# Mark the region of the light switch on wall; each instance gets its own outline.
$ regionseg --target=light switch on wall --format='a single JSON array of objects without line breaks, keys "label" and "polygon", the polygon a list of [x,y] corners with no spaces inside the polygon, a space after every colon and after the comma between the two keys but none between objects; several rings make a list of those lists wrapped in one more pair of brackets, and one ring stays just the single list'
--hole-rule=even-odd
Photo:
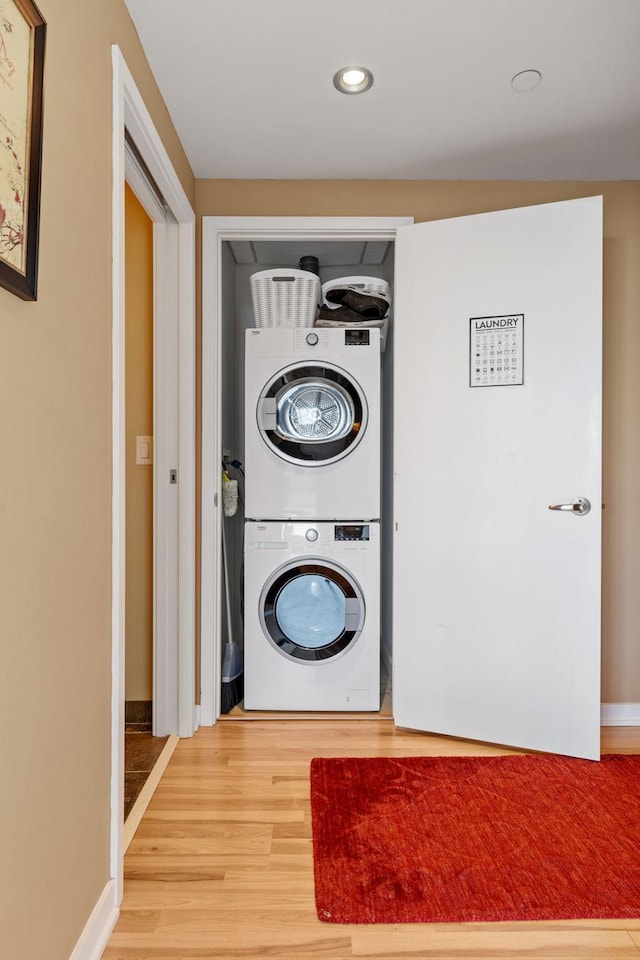
[{"label": "light switch on wall", "polygon": [[153,437],[149,436],[136,436],[136,465],[153,465]]}]

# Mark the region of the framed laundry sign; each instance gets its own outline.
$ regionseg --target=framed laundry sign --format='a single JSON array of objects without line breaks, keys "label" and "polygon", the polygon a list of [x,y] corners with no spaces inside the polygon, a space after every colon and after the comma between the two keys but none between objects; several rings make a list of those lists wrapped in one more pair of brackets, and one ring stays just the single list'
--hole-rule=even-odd
[{"label": "framed laundry sign", "polygon": [[469,363],[469,387],[512,386],[524,384],[524,314],[514,315],[507,315],[470,318]]},{"label": "framed laundry sign", "polygon": [[0,285],[25,300],[35,300],[37,296],[38,243],[42,142],[43,74],[46,24],[35,4],[29,0],[0,0]]}]

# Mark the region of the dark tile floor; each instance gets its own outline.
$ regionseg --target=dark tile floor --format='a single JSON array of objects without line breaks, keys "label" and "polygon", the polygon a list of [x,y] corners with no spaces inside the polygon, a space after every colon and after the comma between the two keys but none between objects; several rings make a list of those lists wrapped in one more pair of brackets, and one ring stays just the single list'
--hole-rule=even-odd
[{"label": "dark tile floor", "polygon": [[141,717],[139,722],[134,721],[125,723],[125,775],[124,818],[126,819],[167,741],[168,737],[154,737],[151,733],[151,727],[150,722]]}]

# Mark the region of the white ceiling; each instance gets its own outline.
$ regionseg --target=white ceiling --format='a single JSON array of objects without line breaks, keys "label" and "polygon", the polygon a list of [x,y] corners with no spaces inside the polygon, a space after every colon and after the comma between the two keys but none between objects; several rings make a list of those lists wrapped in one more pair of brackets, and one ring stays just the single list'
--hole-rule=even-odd
[{"label": "white ceiling", "polygon": [[[573,179],[640,179],[640,0],[316,0],[125,0],[196,178]],[[368,66],[376,77],[372,89],[361,96],[343,96],[331,84],[335,70],[350,63]],[[541,70],[543,81],[534,91],[519,93],[511,88],[511,77],[525,69]]]}]

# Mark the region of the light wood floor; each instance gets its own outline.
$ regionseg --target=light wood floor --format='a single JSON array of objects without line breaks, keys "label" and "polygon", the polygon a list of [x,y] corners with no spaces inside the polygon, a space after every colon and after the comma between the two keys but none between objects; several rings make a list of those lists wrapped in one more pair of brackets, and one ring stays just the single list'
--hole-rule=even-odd
[{"label": "light wood floor", "polygon": [[[508,751],[477,744],[398,730],[389,719],[343,719],[225,721],[180,742],[125,857],[125,893],[120,919],[103,956],[107,960],[191,960],[277,957],[295,960],[314,958],[377,958],[483,960],[503,958],[534,958],[538,960],[640,957],[640,921],[568,921],[549,923],[364,925],[329,924],[318,921],[314,905],[308,769],[313,756],[489,755]],[[604,728],[602,751],[640,753],[640,728]]]}]

